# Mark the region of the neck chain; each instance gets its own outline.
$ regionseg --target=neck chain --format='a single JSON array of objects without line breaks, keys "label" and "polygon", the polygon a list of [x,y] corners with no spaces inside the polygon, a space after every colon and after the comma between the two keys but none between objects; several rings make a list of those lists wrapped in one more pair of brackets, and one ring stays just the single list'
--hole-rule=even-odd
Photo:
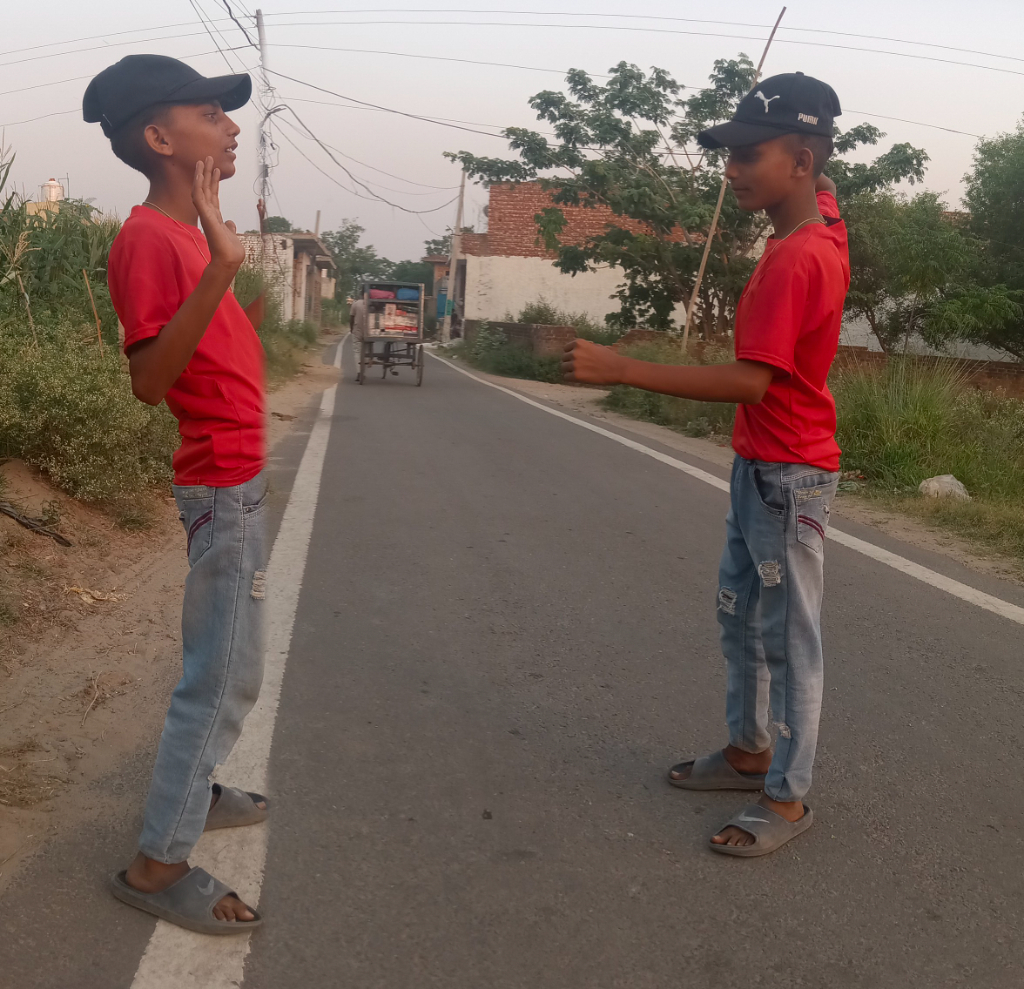
[{"label": "neck chain", "polygon": [[147,199],[143,204],[151,207],[167,217],[180,226],[185,229],[200,255],[206,263],[210,263],[212,259],[206,256],[191,231],[189,225],[183,223],[173,217],[158,205]]},{"label": "neck chain", "polygon": [[775,238],[779,241],[786,239],[793,234],[809,224],[816,223],[824,224],[827,222],[824,217],[820,216],[809,218],[799,223],[796,227],[783,237],[779,238]]}]

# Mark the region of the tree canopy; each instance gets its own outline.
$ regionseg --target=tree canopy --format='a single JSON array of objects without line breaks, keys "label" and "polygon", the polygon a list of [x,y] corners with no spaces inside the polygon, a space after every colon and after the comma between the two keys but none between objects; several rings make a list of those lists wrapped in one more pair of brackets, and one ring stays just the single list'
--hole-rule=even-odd
[{"label": "tree canopy", "polygon": [[[648,74],[632,64],[620,61],[605,84],[598,84],[584,71],[572,69],[566,77],[567,92],[543,91],[529,101],[539,120],[551,127],[554,139],[529,129],[515,127],[504,130],[516,159],[488,158],[461,152],[448,154],[483,183],[539,181],[552,192],[554,205],[537,215],[539,238],[556,253],[555,265],[570,275],[609,265],[621,269],[624,280],[618,290],[619,312],[607,317],[613,325],[671,329],[679,325],[679,308],[689,299],[719,191],[725,153],[694,148],[694,140],[699,131],[731,117],[737,102],[751,87],[755,66],[743,53],[736,60],[716,60],[709,87],[690,94],[665,71],[654,67]],[[757,246],[771,225],[765,214],[745,212],[727,195],[694,314],[694,332],[707,340],[729,330],[738,298],[756,262]],[[850,161],[845,157],[862,146],[876,144],[883,135],[877,128],[861,124],[837,135],[835,156],[827,168],[843,195],[884,193],[900,181],[917,182],[923,178],[927,154],[907,144],[897,144],[868,163]],[[561,243],[559,236],[566,226],[564,206],[606,207],[623,220],[581,245]]]}]

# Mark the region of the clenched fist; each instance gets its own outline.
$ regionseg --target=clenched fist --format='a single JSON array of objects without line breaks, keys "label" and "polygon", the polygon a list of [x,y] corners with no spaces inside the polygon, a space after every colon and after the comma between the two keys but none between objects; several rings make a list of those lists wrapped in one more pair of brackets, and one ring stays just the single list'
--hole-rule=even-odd
[{"label": "clenched fist", "polygon": [[584,339],[576,339],[565,347],[561,364],[564,380],[601,385],[612,385],[621,383],[625,359],[612,348],[598,345]]}]

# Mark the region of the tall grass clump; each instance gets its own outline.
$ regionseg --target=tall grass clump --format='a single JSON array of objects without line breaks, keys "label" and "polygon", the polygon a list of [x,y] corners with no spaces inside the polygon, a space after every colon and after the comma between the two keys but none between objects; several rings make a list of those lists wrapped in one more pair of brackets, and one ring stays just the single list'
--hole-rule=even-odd
[{"label": "tall grass clump", "polygon": [[925,365],[910,359],[891,359],[884,369],[848,368],[833,374],[832,386],[838,410],[837,440],[844,452],[844,469],[857,471],[870,481],[894,491],[915,490],[923,479],[940,474],[954,474],[973,495],[987,497],[1021,497],[1021,483],[1024,478],[1024,402],[971,388],[957,364]]},{"label": "tall grass clump", "polygon": [[550,382],[558,382],[562,380],[560,364],[560,358],[537,356],[531,350],[510,342],[502,330],[485,322],[479,326],[472,344],[462,350],[471,365],[485,372],[502,376]]}]

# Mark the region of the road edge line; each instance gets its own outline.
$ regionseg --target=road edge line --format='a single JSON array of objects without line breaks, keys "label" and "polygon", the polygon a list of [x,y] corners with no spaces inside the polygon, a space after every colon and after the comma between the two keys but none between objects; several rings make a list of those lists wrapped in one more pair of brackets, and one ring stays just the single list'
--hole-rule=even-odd
[{"label": "road edge line", "polygon": [[[827,533],[829,538],[849,549],[962,600],[1020,625],[1024,625],[1024,608],[977,589],[836,528],[830,527]],[[729,482],[692,465],[633,440],[559,410],[551,408],[512,389],[493,383],[431,352],[432,358],[479,383],[495,389],[549,414],[565,420],[641,453],[725,492],[729,492]]]}]

